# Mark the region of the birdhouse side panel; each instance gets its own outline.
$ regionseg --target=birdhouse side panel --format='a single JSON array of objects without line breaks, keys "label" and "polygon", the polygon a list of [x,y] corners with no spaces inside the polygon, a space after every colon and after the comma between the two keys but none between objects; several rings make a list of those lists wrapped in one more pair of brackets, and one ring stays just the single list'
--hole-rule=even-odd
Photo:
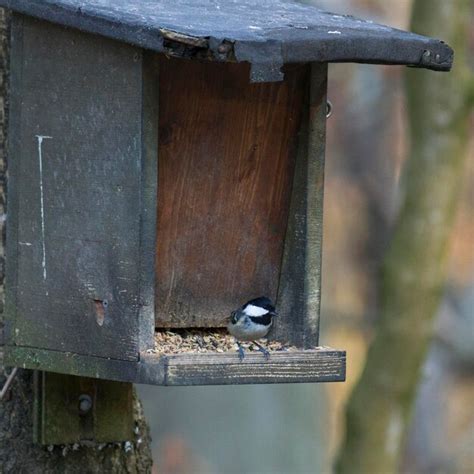
[{"label": "birdhouse side panel", "polygon": [[310,349],[316,347],[319,342],[319,325],[320,319],[323,222],[324,174],[325,159],[327,72],[327,64],[312,63],[310,77],[299,138],[293,187],[277,302],[279,313],[278,324],[275,324],[270,337],[293,344],[299,348]]},{"label": "birdhouse side panel", "polygon": [[7,309],[10,321],[10,342],[15,345],[135,361],[138,354],[138,313],[139,301],[141,144],[142,128],[142,53],[139,49],[106,39],[23,17],[15,16],[12,45],[11,126],[8,251],[10,260],[7,275]]}]

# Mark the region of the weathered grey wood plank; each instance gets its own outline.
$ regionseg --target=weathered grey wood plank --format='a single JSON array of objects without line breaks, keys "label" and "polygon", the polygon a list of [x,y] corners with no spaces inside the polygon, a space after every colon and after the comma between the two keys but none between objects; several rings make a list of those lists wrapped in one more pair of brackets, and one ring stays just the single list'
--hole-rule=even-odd
[{"label": "weathered grey wood plank", "polygon": [[[143,102],[155,96],[158,85],[148,68],[141,49],[15,14],[13,20],[11,105],[12,137],[9,153],[10,160],[7,291],[7,308],[9,324],[9,344],[137,361],[139,352],[139,311],[152,331],[153,289],[154,216],[156,197],[157,103]],[[140,283],[149,288],[148,294],[140,293]],[[140,240],[141,231],[148,235]],[[142,197],[142,184],[147,196]]]},{"label": "weathered grey wood plank", "polygon": [[178,354],[174,355],[142,354],[139,362],[115,360],[96,357],[87,357],[75,354],[26,348],[12,348],[7,354],[6,365],[18,365],[25,368],[47,370],[81,376],[154,385],[212,385],[235,384],[315,382],[345,381],[346,352],[323,347],[312,350],[293,352],[274,352],[267,362],[261,354],[247,354],[241,363],[237,354],[231,353]]},{"label": "weathered grey wood plank", "polygon": [[293,352],[276,352],[271,354],[269,360],[265,360],[262,354],[247,354],[245,358],[241,363],[237,355],[225,354],[188,354],[163,356],[164,370],[164,378],[163,385],[256,384],[267,383],[322,382],[345,380],[345,352],[322,349],[318,350]]},{"label": "weathered grey wood plank", "polygon": [[139,350],[143,351],[154,346],[155,318],[155,265],[157,204],[158,168],[159,105],[159,76],[158,57],[155,53],[144,51],[143,56],[142,82],[143,92],[143,112],[142,167],[140,190],[142,198],[140,225],[140,290],[139,313]]},{"label": "weathered grey wood plank", "polygon": [[271,337],[293,344],[301,348],[310,348],[318,346],[319,334],[319,321],[321,290],[322,241],[323,221],[323,210],[326,110],[327,64],[313,64],[311,68],[307,96],[307,104],[303,111],[302,123],[299,135],[299,140],[288,223],[277,302],[279,317],[276,321]]},{"label": "weathered grey wood plank", "polygon": [[218,0],[195,2],[185,0],[84,0],[0,0],[0,5],[34,16],[90,32],[97,33],[170,55],[227,61],[249,62],[252,66],[252,79],[258,81],[282,80],[280,66],[285,63],[326,62],[355,62],[409,64],[415,66],[449,71],[452,63],[453,53],[451,48],[443,42],[348,16],[326,12],[312,6],[286,0]]},{"label": "weathered grey wood plank", "polygon": [[[9,100],[10,104],[8,139],[9,154],[8,159],[7,209],[6,244],[5,292],[4,323],[4,336],[6,345],[13,344],[14,338],[14,328],[16,316],[18,268],[17,269],[19,213],[19,192],[20,164],[18,160],[13,160],[11,151],[20,147],[21,143],[20,127],[21,123],[21,114],[10,112],[14,110],[20,110],[22,98],[11,85],[21,82],[22,69],[20,61],[10,60],[10,92]],[[23,57],[23,31],[21,22],[13,19],[11,23],[11,35],[10,54],[19,57]]]},{"label": "weathered grey wood plank", "polygon": [[66,351],[64,352],[24,347],[10,346],[5,352],[4,361],[6,367],[15,366],[26,369],[41,370],[78,376],[89,377],[111,380],[129,382],[134,382],[138,379],[139,365],[137,361],[128,361],[81,355]]}]

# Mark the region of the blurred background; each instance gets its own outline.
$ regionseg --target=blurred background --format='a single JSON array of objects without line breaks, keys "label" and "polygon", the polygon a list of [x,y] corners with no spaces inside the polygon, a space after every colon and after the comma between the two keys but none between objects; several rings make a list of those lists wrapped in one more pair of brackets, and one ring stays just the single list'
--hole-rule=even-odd
[{"label": "blurred background", "polygon": [[[338,64],[329,67],[329,98],[333,105],[333,113],[328,122],[324,230],[324,243],[321,344],[348,350],[347,383],[307,385],[204,387],[138,387],[153,437],[154,470],[160,474],[223,473],[329,473],[344,431],[344,405],[363,365],[377,315],[377,282],[381,261],[388,244],[400,199],[400,178],[407,153],[406,107],[403,83],[403,67]],[[468,159],[462,190],[462,195],[449,245],[449,272],[442,303],[437,314],[436,332],[424,368],[403,463],[405,473],[473,473],[474,466],[474,160]],[[347,13],[408,30],[412,0],[327,0],[323,1],[306,1],[338,13]],[[470,158],[474,156],[474,141],[471,133]],[[469,40],[474,48],[474,26]]]}]

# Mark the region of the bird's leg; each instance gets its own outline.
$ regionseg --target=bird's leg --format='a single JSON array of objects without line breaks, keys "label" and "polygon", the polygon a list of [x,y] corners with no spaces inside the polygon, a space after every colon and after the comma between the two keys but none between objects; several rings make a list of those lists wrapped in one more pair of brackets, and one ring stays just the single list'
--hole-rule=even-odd
[{"label": "bird's leg", "polygon": [[257,347],[259,351],[263,353],[265,359],[267,360],[270,358],[270,354],[268,350],[264,347],[255,341],[252,342],[257,346]]},{"label": "bird's leg", "polygon": [[245,354],[243,348],[243,347],[240,342],[236,340],[238,347],[239,360],[242,362],[245,356]]}]

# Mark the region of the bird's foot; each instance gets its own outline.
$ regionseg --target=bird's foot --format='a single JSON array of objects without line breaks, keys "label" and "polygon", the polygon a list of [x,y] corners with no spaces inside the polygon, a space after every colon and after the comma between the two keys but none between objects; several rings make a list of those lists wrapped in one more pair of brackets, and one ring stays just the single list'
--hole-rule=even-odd
[{"label": "bird's foot", "polygon": [[253,343],[257,346],[258,350],[264,355],[265,360],[269,360],[270,356],[270,352],[264,347],[262,346],[258,343],[254,341]]},{"label": "bird's foot", "polygon": [[238,348],[238,355],[240,362],[242,362],[245,356],[244,350],[242,346],[239,342],[237,342]]}]

